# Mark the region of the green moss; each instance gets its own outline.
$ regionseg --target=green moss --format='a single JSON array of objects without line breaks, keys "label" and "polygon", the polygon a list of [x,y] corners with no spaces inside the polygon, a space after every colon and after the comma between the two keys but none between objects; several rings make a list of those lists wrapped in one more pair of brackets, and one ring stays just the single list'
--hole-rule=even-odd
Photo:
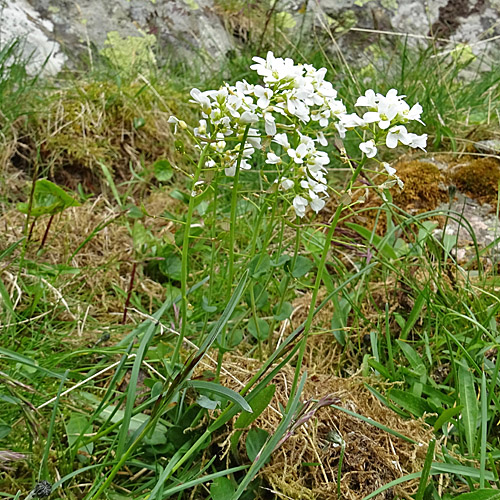
[{"label": "green moss", "polygon": [[393,202],[404,209],[409,210],[426,211],[435,209],[441,203],[448,199],[447,191],[442,188],[446,183],[446,177],[433,163],[414,160],[400,162],[395,165],[398,175],[406,185],[401,192],[395,191],[393,194]]},{"label": "green moss", "polygon": [[135,73],[146,70],[149,70],[156,65],[156,61],[153,49],[156,43],[156,37],[151,34],[143,34],[143,36],[130,36],[126,38],[121,37],[118,32],[114,31],[108,33],[104,48],[101,50],[101,54],[107,58],[119,69],[128,73]]},{"label": "green moss", "polygon": [[485,158],[471,159],[464,164],[460,164],[455,166],[452,171],[452,180],[460,191],[481,202],[486,202],[495,205],[497,201],[498,193],[498,185],[500,181],[500,162],[493,158],[487,157]]}]

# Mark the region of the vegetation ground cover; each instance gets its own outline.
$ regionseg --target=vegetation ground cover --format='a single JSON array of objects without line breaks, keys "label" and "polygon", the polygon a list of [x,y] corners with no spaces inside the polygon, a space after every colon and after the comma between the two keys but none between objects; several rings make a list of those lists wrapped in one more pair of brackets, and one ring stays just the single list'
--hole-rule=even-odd
[{"label": "vegetation ground cover", "polygon": [[[71,76],[51,82],[28,76],[13,44],[0,52],[1,165],[0,318],[0,488],[5,498],[23,498],[42,480],[52,484],[52,498],[367,498],[494,498],[498,493],[498,313],[496,238],[485,249],[475,239],[475,230],[460,213],[437,208],[461,191],[497,208],[498,179],[491,175],[476,194],[474,174],[453,167],[481,157],[480,178],[498,169],[497,154],[480,152],[473,144],[498,137],[499,70],[470,74],[477,59],[440,54],[436,47],[409,49],[405,43],[384,40],[392,51],[358,74],[318,48],[285,46],[279,55],[324,68],[347,106],[370,87],[384,95],[393,87],[424,107],[424,123],[411,130],[429,135],[427,152],[390,149],[383,154],[405,182],[405,190],[372,190],[363,203],[364,188],[345,198],[352,172],[341,156],[359,154],[359,139],[346,139],[339,149],[331,139],[326,149],[333,161],[327,177],[335,192],[323,211],[298,220],[293,209],[269,202],[275,192],[263,190],[274,171],[263,159],[235,179],[205,171],[206,194],[193,195],[193,177],[200,154],[192,136],[167,124],[171,114],[195,124],[200,110],[189,99],[190,88],[219,88],[223,76],[176,79],[156,68],[137,74],[106,61],[84,78]],[[261,77],[249,69],[253,55],[265,56],[268,47],[259,37],[221,71],[231,84],[244,79],[258,85]],[[471,257],[459,262],[456,236],[444,230],[453,219],[470,235]],[[437,155],[449,159],[450,172],[432,169]],[[327,234],[339,206],[344,206],[330,245]]]}]

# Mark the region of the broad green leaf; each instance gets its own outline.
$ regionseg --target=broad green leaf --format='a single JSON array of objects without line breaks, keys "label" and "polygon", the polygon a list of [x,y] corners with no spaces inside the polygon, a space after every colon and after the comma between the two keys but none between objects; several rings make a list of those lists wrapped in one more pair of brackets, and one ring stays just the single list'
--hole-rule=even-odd
[{"label": "broad green leaf", "polygon": [[[166,443],[167,427],[161,423],[157,423],[152,432],[145,437],[144,442],[150,445],[158,445]],[[112,405],[108,405],[98,414],[98,418],[105,421],[110,417],[110,421],[113,423],[121,422],[125,416],[125,412]],[[142,426],[150,419],[150,416],[142,413],[138,413],[130,418],[128,429],[131,434],[138,430]],[[87,393],[81,393],[85,398],[97,406],[99,400],[92,395]]]},{"label": "broad green leaf", "polygon": [[325,234],[321,231],[316,229],[310,228],[306,228],[302,233],[304,244],[308,252],[320,255],[322,252],[325,245],[326,238]]},{"label": "broad green leaf", "polygon": [[285,301],[282,305],[281,310],[278,314],[278,308],[279,304],[276,305],[273,309],[273,318],[277,321],[282,321],[289,318],[291,315],[293,311],[293,307],[291,303],[287,301]]},{"label": "broad green leaf", "polygon": [[285,267],[291,274],[295,278],[299,278],[304,276],[311,270],[313,266],[313,262],[307,258],[303,256],[299,255],[296,259],[293,269],[291,269],[292,264],[293,260],[286,263]]},{"label": "broad green leaf", "polygon": [[274,395],[276,389],[276,385],[269,385],[261,391],[251,400],[250,405],[254,413],[243,411],[234,424],[234,429],[240,429],[245,428],[255,421],[268,406]]},{"label": "broad green leaf", "polygon": [[133,120],[133,126],[135,130],[142,128],[146,123],[145,119],[142,117],[134,117]]},{"label": "broad green leaf", "polygon": [[266,442],[269,436],[268,432],[262,429],[258,428],[254,428],[249,431],[246,440],[246,449],[248,457],[252,462],[256,459],[258,454]]},{"label": "broad green leaf", "polygon": [[[71,206],[80,206],[80,203],[61,188],[47,179],[38,179],[36,183],[33,196],[33,202],[31,208],[31,216],[36,217],[47,214],[53,215],[62,211]],[[18,203],[17,207],[20,212],[26,214],[28,213],[29,206],[28,202]]]},{"label": "broad green leaf", "polygon": [[166,159],[158,159],[153,165],[153,171],[155,176],[158,181],[162,182],[166,182],[172,178],[174,172],[171,163]]},{"label": "broad green leaf", "polygon": [[249,268],[250,276],[254,278],[258,278],[267,274],[271,266],[271,260],[268,254],[258,255],[253,258],[250,262],[248,268]]},{"label": "broad green leaf", "polygon": [[460,413],[463,408],[462,404],[457,406],[449,408],[443,411],[434,424],[434,428],[435,432],[439,431],[443,425],[450,421],[453,417]]},{"label": "broad green leaf", "polygon": [[202,301],[201,305],[203,310],[208,313],[212,313],[218,310],[217,309],[217,308],[218,307],[209,305],[207,297],[204,294],[202,297]]},{"label": "broad green leaf", "polygon": [[216,408],[220,406],[220,401],[214,400],[211,399],[203,395],[199,395],[199,396],[196,400],[197,404],[203,408],[211,410],[215,410]]},{"label": "broad green leaf", "polygon": [[265,340],[269,336],[269,332],[270,328],[268,323],[264,319],[258,318],[256,322],[254,318],[250,318],[248,325],[248,329],[252,336],[258,340]]},{"label": "broad green leaf", "polygon": [[11,426],[7,424],[7,423],[0,419],[0,440],[6,437],[11,431]]},{"label": "broad green leaf", "polygon": [[210,487],[210,493],[213,500],[231,500],[233,495],[235,491],[235,487],[232,481],[226,477],[219,477],[213,481]]},{"label": "broad green leaf", "polygon": [[382,364],[373,358],[369,358],[368,360],[368,364],[386,378],[392,381],[392,377],[388,369]]},{"label": "broad green leaf", "polygon": [[181,279],[181,267],[182,263],[181,259],[178,255],[170,254],[166,256],[165,255],[164,260],[160,261],[159,267],[161,272],[170,279],[178,281]]},{"label": "broad green leaf", "polygon": [[199,390],[206,390],[216,394],[220,395],[238,405],[244,410],[248,412],[253,413],[251,406],[247,402],[241,395],[230,389],[219,384],[213,382],[194,380],[190,380],[186,382],[187,387],[192,387]]},{"label": "broad green leaf", "polygon": [[[69,420],[65,423],[68,442],[69,447],[72,447],[75,442],[79,439],[80,435],[86,432],[92,432],[88,419],[84,415],[76,413],[72,413]],[[94,443],[90,442],[79,448],[79,450],[83,451],[91,455],[93,451],[94,447]]]},{"label": "broad green leaf", "polygon": [[469,453],[474,454],[479,411],[474,382],[474,378],[469,368],[459,364],[458,376],[459,396],[460,403],[463,407],[462,413],[464,430]]},{"label": "broad green leaf", "polygon": [[394,402],[399,405],[412,414],[419,417],[423,416],[425,412],[429,412],[430,408],[424,399],[413,394],[409,392],[397,389],[391,389],[388,393],[389,398]]},{"label": "broad green leaf", "polygon": [[[400,340],[396,340],[403,353],[410,364],[416,371],[420,371],[421,367],[423,364],[419,354],[407,343]],[[425,364],[424,367],[425,370]]]},{"label": "broad green leaf", "polygon": [[286,254],[282,254],[278,256],[275,256],[271,262],[271,266],[275,267],[279,267],[285,264],[291,260],[292,258],[290,255]]}]

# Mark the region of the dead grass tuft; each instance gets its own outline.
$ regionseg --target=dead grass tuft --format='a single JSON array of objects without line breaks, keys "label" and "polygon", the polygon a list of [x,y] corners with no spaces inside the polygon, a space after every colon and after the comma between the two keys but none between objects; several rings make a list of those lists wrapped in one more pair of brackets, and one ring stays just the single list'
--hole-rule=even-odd
[{"label": "dead grass tuft", "polygon": [[[303,425],[273,453],[271,462],[261,470],[262,476],[280,498],[296,498],[322,500],[337,500],[337,481],[341,447],[339,443],[343,442],[345,447],[340,483],[342,499],[359,500],[383,485],[404,475],[421,470],[427,446],[432,436],[432,429],[420,420],[404,420],[379,402],[366,388],[365,383],[375,383],[356,375],[349,378],[338,378],[331,373],[333,366],[328,370],[319,359],[322,353],[317,341],[313,336],[309,341],[315,343],[315,356],[306,357],[304,368],[309,376],[300,400],[319,400],[330,395],[339,400],[338,405],[358,414],[371,419],[414,440],[415,444],[408,442],[334,408],[326,407],[319,409],[309,421]],[[278,408],[286,406],[294,375],[293,368],[287,366],[271,382],[276,385],[275,395],[270,405],[256,421],[255,425],[273,434],[282,418]],[[224,366],[237,378],[244,381],[257,369],[258,363],[246,357],[226,356]],[[402,484],[377,497],[389,499],[397,495],[403,498],[410,498],[418,486],[418,479]],[[228,378],[224,383],[234,387],[234,381]]]}]

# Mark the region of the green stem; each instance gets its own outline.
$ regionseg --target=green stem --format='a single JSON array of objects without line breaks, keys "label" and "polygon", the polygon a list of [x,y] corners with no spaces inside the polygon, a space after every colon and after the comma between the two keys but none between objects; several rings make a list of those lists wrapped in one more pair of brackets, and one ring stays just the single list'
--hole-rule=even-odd
[{"label": "green stem", "polygon": [[[189,201],[188,211],[186,216],[185,227],[183,238],[181,272],[181,323],[180,334],[177,341],[172,358],[172,367],[178,362],[180,351],[182,345],[186,334],[188,321],[187,312],[188,306],[187,291],[188,271],[189,249],[190,230],[196,201],[196,197],[191,193]],[[200,177],[205,161],[205,157],[210,146],[208,143],[202,151],[201,155],[194,174],[191,190],[193,190]]]},{"label": "green stem", "polygon": [[[276,312],[276,316],[280,314],[285,301],[287,289],[290,282],[290,274],[286,273],[283,282],[281,283],[279,292],[280,298]],[[296,236],[295,240],[294,253],[292,259],[292,263],[290,269],[292,272],[295,266],[300,247],[300,239],[301,235],[299,222],[297,219],[297,223]],[[274,349],[273,334],[276,322],[273,318],[270,328],[269,345],[269,353],[272,353]],[[284,223],[283,222],[281,226],[280,237],[280,249],[283,236]],[[280,252],[277,253],[280,255]]]},{"label": "green stem", "polygon": [[228,300],[231,295],[232,285],[234,277],[234,254],[235,242],[236,220],[236,210],[238,191],[238,186],[240,167],[250,126],[248,124],[243,134],[242,140],[240,144],[240,149],[237,161],[232,191],[231,204],[230,232],[229,251],[228,276],[227,284],[228,284],[227,294]]},{"label": "green stem", "polygon": [[[335,230],[337,226],[342,212],[345,206],[342,202],[339,202],[332,222],[327,233],[320,261],[318,265],[318,269],[314,286],[312,293],[309,311],[307,318],[304,325],[304,333],[300,343],[299,353],[295,373],[288,404],[293,401],[298,384],[307,341],[312,323],[315,313],[316,303],[322,279],[323,272],[325,272],[325,266],[327,257]],[[351,189],[360,173],[365,162],[365,157],[356,167],[349,182],[348,189]]]}]

